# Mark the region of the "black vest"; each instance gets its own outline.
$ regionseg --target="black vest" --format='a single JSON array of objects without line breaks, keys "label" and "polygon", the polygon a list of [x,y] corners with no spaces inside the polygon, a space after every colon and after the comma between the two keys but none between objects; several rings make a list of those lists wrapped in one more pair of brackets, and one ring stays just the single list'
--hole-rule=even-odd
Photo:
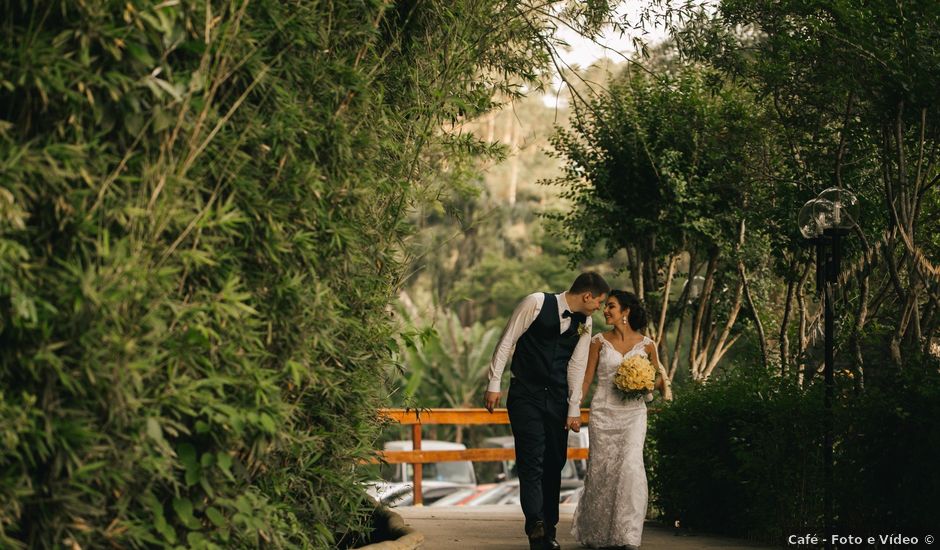
[{"label": "black vest", "polygon": [[541,310],[531,325],[518,339],[512,358],[511,369],[515,382],[519,382],[532,389],[541,389],[547,387],[567,389],[567,365],[579,340],[578,327],[586,322],[586,316],[581,313],[571,312],[571,323],[569,329],[560,334],[560,324],[557,299],[554,294],[546,293]]}]

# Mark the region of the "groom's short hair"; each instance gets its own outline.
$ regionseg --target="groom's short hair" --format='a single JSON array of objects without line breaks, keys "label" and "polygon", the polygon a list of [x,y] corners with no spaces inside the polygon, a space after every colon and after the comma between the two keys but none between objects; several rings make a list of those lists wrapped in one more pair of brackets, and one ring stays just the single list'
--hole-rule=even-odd
[{"label": "groom's short hair", "polygon": [[574,281],[569,291],[573,294],[580,294],[589,292],[596,297],[610,292],[610,287],[601,275],[595,272],[583,272]]}]

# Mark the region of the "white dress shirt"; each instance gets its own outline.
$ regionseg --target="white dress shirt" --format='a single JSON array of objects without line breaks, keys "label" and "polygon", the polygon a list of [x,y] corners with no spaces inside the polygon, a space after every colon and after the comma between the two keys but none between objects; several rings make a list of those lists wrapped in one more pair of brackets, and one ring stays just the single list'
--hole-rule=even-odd
[{"label": "white dress shirt", "polygon": [[[501,386],[501,378],[506,365],[512,356],[516,342],[532,324],[541,311],[545,298],[544,293],[533,293],[524,298],[514,311],[507,324],[496,348],[490,364],[488,376],[489,380],[487,391],[499,393]],[[568,417],[580,417],[580,404],[582,397],[582,385],[585,374],[592,331],[592,318],[588,315],[585,322],[585,331],[581,335],[568,363],[567,370],[568,396]],[[571,318],[561,316],[566,310],[570,311],[564,292],[555,295],[558,308],[558,316],[560,323],[560,335],[570,328]]]}]

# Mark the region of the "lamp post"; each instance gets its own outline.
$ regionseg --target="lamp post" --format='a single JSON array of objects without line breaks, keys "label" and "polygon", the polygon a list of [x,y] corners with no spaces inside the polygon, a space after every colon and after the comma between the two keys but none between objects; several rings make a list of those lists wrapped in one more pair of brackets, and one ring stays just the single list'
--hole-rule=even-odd
[{"label": "lamp post", "polygon": [[824,409],[824,522],[826,550],[832,550],[833,524],[833,443],[834,437],[832,409],[834,394],[834,290],[840,271],[842,238],[856,225],[859,211],[858,198],[850,191],[837,187],[825,190],[805,204],[800,211],[798,220],[801,234],[815,244],[817,259],[817,289],[822,291],[824,300],[825,351],[824,374],[825,386]]}]

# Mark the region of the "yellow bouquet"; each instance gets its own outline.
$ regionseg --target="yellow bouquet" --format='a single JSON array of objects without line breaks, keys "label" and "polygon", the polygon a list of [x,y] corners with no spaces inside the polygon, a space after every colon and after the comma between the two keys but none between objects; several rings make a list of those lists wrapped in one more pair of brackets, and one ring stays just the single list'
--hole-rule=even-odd
[{"label": "yellow bouquet", "polygon": [[637,398],[642,397],[654,389],[655,370],[650,361],[642,356],[634,355],[623,360],[615,374],[613,382],[615,387],[627,397]]}]

